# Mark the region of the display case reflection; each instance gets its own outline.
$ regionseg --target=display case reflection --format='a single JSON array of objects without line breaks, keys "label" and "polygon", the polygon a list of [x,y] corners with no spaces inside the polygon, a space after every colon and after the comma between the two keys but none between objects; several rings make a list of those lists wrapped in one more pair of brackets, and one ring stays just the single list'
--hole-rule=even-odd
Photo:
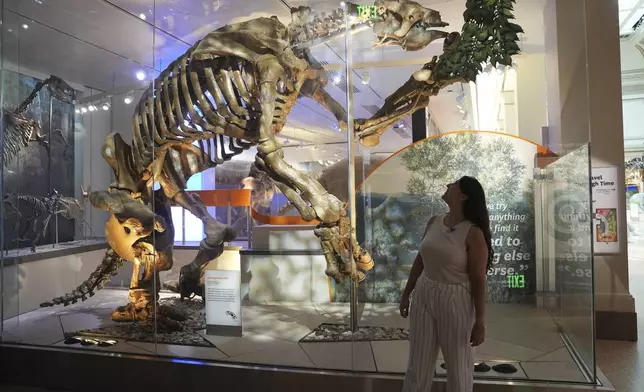
[{"label": "display case reflection", "polygon": [[[73,171],[74,135],[73,107],[76,102],[77,93],[68,83],[54,75],[42,80],[5,70],[5,87],[4,93],[6,105],[2,110],[4,140],[2,159],[5,187],[3,199],[6,240],[3,251],[7,253],[11,250],[20,251],[23,247],[34,253],[37,245],[74,241],[76,224],[80,228],[86,241],[88,231],[93,232],[85,219],[87,194],[82,189],[83,199],[74,198],[74,183],[64,179],[73,178],[69,174]],[[15,104],[26,91],[27,97]],[[66,222],[59,222],[59,217],[64,218]]]}]

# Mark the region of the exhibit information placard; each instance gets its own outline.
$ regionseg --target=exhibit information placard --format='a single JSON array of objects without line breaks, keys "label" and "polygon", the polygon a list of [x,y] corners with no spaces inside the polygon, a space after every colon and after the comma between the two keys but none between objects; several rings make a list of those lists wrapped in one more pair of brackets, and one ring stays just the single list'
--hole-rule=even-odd
[{"label": "exhibit information placard", "polygon": [[618,207],[619,203],[618,184],[618,167],[606,167],[602,168],[593,168],[591,178],[593,217],[593,230],[594,254],[616,254],[620,253],[619,234],[619,220]]},{"label": "exhibit information placard", "polygon": [[240,291],[241,278],[239,270],[220,270],[212,269],[205,271],[205,290],[206,312],[206,331],[208,335],[237,336],[242,336],[241,304]]}]

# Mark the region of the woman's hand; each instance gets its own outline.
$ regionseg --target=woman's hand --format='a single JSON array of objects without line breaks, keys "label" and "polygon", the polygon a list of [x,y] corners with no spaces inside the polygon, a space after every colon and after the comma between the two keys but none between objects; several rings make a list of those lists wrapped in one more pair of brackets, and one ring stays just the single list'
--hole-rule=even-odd
[{"label": "woman's hand", "polygon": [[484,342],[485,338],[485,326],[483,321],[476,321],[474,325],[472,330],[470,342],[472,347],[474,347],[478,346]]},{"label": "woman's hand", "polygon": [[401,299],[399,307],[400,313],[403,318],[407,318],[409,314],[410,301],[409,300],[409,295],[403,294],[402,298]]}]

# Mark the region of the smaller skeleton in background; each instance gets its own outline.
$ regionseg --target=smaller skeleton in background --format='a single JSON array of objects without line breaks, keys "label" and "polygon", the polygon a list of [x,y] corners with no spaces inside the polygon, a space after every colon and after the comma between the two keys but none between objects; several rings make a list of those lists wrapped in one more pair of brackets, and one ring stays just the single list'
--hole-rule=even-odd
[{"label": "smaller skeleton in background", "polygon": [[[27,224],[24,229],[14,241],[19,243],[26,242],[31,242],[31,251],[35,253],[36,245],[42,236],[44,236],[52,218],[58,215],[66,219],[74,220],[83,228],[88,228],[94,238],[95,236],[93,230],[89,224],[84,218],[85,204],[88,198],[88,193],[81,187],[83,198],[81,201],[72,197],[61,196],[55,189],[46,196],[34,196],[26,194],[16,193],[7,193],[4,198],[3,202],[8,209],[12,211],[17,215],[16,228],[18,234],[21,221],[26,220]],[[26,237],[29,231],[36,234],[35,238],[31,239]]]},{"label": "smaller skeleton in background", "polygon": [[[5,167],[13,161],[18,155],[22,149],[28,146],[30,142],[36,142],[44,147],[48,150],[50,145],[49,141],[45,140],[46,136],[42,134],[40,123],[37,121],[27,117],[27,113],[29,109],[34,102],[41,90],[46,87],[50,92],[52,97],[66,103],[73,104],[75,100],[75,91],[66,82],[59,78],[53,75],[43,81],[38,82],[28,97],[15,109],[10,109],[2,108],[2,118],[4,126],[3,167]],[[59,134],[66,146],[70,146],[65,137],[61,129],[57,129],[50,132]]]}]

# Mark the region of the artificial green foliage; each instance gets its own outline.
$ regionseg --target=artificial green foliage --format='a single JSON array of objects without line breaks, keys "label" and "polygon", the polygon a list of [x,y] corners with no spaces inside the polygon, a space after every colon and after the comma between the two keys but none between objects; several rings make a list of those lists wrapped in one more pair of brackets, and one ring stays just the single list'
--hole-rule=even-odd
[{"label": "artificial green foliage", "polygon": [[514,18],[513,12],[515,0],[466,0],[466,10],[463,15],[465,22],[463,26],[460,39],[451,44],[446,44],[444,53],[435,64],[433,75],[436,82],[444,81],[448,79],[461,78],[466,82],[475,81],[478,74],[482,72],[484,64],[489,62],[495,67],[499,65],[512,66],[512,56],[520,54],[519,39],[518,34],[523,33],[521,26],[512,22]]}]

